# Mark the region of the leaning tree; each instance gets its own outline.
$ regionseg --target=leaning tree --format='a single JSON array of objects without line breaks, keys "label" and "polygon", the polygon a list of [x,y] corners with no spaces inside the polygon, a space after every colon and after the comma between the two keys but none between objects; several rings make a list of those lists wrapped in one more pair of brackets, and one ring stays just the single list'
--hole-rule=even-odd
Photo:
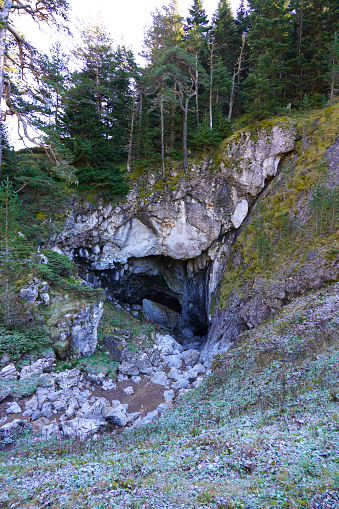
[{"label": "leaning tree", "polygon": [[[35,54],[35,50],[24,37],[20,34],[15,25],[15,19],[19,16],[28,16],[35,21],[38,25],[41,23],[52,24],[60,28],[68,21],[67,14],[69,6],[67,0],[0,0],[0,97],[1,101],[0,118],[3,123],[9,115],[17,117],[19,128],[28,141],[45,149],[49,156],[53,159],[55,163],[60,164],[58,157],[51,145],[45,144],[39,136],[35,138],[30,136],[27,117],[15,107],[12,100],[11,83],[6,74],[9,65],[20,69],[20,80],[25,80],[30,73],[36,69]],[[1,163],[1,150],[0,152],[0,165]],[[16,51],[12,51],[15,46]],[[11,51],[7,51],[9,47]]]}]

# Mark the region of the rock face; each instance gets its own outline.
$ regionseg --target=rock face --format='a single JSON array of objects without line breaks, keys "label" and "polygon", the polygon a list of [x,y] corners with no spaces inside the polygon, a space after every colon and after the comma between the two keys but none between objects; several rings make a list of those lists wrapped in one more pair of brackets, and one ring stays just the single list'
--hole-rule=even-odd
[{"label": "rock face", "polygon": [[[49,247],[65,254],[80,264],[82,276],[95,286],[102,286],[112,295],[132,304],[142,304],[143,299],[158,304],[158,309],[153,305],[152,314],[162,315],[159,305],[181,315],[181,327],[191,330],[193,335],[203,337],[207,331],[207,318],[212,293],[218,284],[226,256],[225,246],[237,228],[242,225],[255,198],[264,187],[266,179],[276,174],[279,162],[284,154],[293,150],[296,138],[296,129],[290,121],[286,120],[273,125],[259,126],[255,131],[235,134],[220,152],[220,164],[208,159],[189,168],[189,179],[173,171],[171,177],[177,183],[158,192],[150,192],[152,182],[148,182],[148,178],[154,179],[153,175],[145,176],[119,205],[114,208],[110,205],[96,210],[84,207],[68,217],[67,225],[54,244]],[[85,340],[84,355],[92,350],[92,343]],[[73,339],[74,348],[79,344]]]},{"label": "rock face", "polygon": [[103,302],[99,302],[88,307],[82,308],[79,312],[78,317],[73,322],[71,330],[71,338],[70,342],[72,349],[84,356],[90,356],[95,350],[97,342],[97,330],[99,322],[103,312]]}]

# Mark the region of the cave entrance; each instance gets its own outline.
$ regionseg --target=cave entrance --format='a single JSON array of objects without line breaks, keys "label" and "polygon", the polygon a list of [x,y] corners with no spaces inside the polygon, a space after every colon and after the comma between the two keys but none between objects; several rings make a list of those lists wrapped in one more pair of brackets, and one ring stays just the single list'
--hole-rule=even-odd
[{"label": "cave entrance", "polygon": [[187,270],[188,261],[175,260],[162,256],[153,256],[141,259],[129,259],[126,264],[115,264],[115,268],[103,270],[94,270],[89,262],[80,257],[75,258],[80,268],[80,275],[95,286],[104,288],[109,296],[115,300],[131,305],[142,305],[144,314],[164,329],[176,336],[179,341],[184,341],[194,337],[204,338],[208,332],[206,302],[206,293],[207,267],[198,271],[193,274]]}]

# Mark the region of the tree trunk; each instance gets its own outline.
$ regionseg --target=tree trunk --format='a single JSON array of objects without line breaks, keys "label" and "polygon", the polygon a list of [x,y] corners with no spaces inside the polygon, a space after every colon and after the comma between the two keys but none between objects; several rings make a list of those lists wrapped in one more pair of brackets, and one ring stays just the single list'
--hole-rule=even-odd
[{"label": "tree trunk", "polygon": [[211,132],[213,128],[213,112],[212,108],[213,90],[213,52],[214,48],[213,43],[210,50],[210,85],[209,104],[209,109],[210,127]]},{"label": "tree trunk", "polygon": [[131,168],[132,153],[133,143],[133,132],[134,128],[135,112],[135,101],[133,96],[132,98],[132,111],[131,124],[129,141],[128,150],[127,168],[127,172],[130,172]]},{"label": "tree trunk", "polygon": [[199,134],[199,105],[198,86],[199,81],[198,62],[198,54],[196,51],[195,70],[195,89],[196,107],[197,127],[197,131]]},{"label": "tree trunk", "polygon": [[183,168],[185,175],[187,172],[187,126],[188,114],[189,98],[187,97],[185,101],[185,106],[182,105],[183,117]]},{"label": "tree trunk", "polygon": [[233,75],[232,86],[231,92],[229,110],[228,119],[229,123],[231,120],[234,101],[235,80],[235,79],[237,75],[239,79],[242,68],[242,61],[246,38],[245,32],[242,36],[242,44],[238,61],[238,67],[236,71],[235,71]]},{"label": "tree trunk", "polygon": [[165,176],[165,164],[164,159],[165,161],[164,148],[164,104],[163,93],[161,92],[160,108],[161,116],[161,147],[162,167],[162,177],[164,180]]}]

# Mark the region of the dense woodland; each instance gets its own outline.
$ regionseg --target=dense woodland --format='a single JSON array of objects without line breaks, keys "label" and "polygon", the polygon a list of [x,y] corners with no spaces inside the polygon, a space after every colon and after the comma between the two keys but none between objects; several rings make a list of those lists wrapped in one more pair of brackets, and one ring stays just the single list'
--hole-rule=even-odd
[{"label": "dense woodland", "polygon": [[[45,133],[45,141],[40,146],[47,147],[56,175],[78,183],[80,189],[91,189],[108,194],[125,194],[128,188],[124,174],[134,168],[156,166],[165,173],[166,160],[182,160],[185,172],[189,153],[211,149],[232,132],[232,120],[241,118],[243,125],[274,115],[285,115],[293,109],[304,110],[314,106],[324,106],[332,101],[339,84],[339,4],[329,0],[248,0],[248,5],[242,0],[234,18],[228,0],[221,0],[210,23],[201,0],[194,0],[186,19],[180,15],[177,0],[172,0],[168,5],[152,13],[152,22],[145,32],[143,56],[145,67],[138,66],[132,51],[123,46],[114,46],[111,37],[103,25],[83,27],[82,42],[72,55],[77,71],[69,73],[69,58],[59,43],[53,46],[49,55],[41,55],[22,39],[8,37],[5,53],[5,81],[11,86],[10,113],[22,117],[24,130],[28,123]],[[49,14],[54,15],[67,12],[67,3],[60,1]]]}]

